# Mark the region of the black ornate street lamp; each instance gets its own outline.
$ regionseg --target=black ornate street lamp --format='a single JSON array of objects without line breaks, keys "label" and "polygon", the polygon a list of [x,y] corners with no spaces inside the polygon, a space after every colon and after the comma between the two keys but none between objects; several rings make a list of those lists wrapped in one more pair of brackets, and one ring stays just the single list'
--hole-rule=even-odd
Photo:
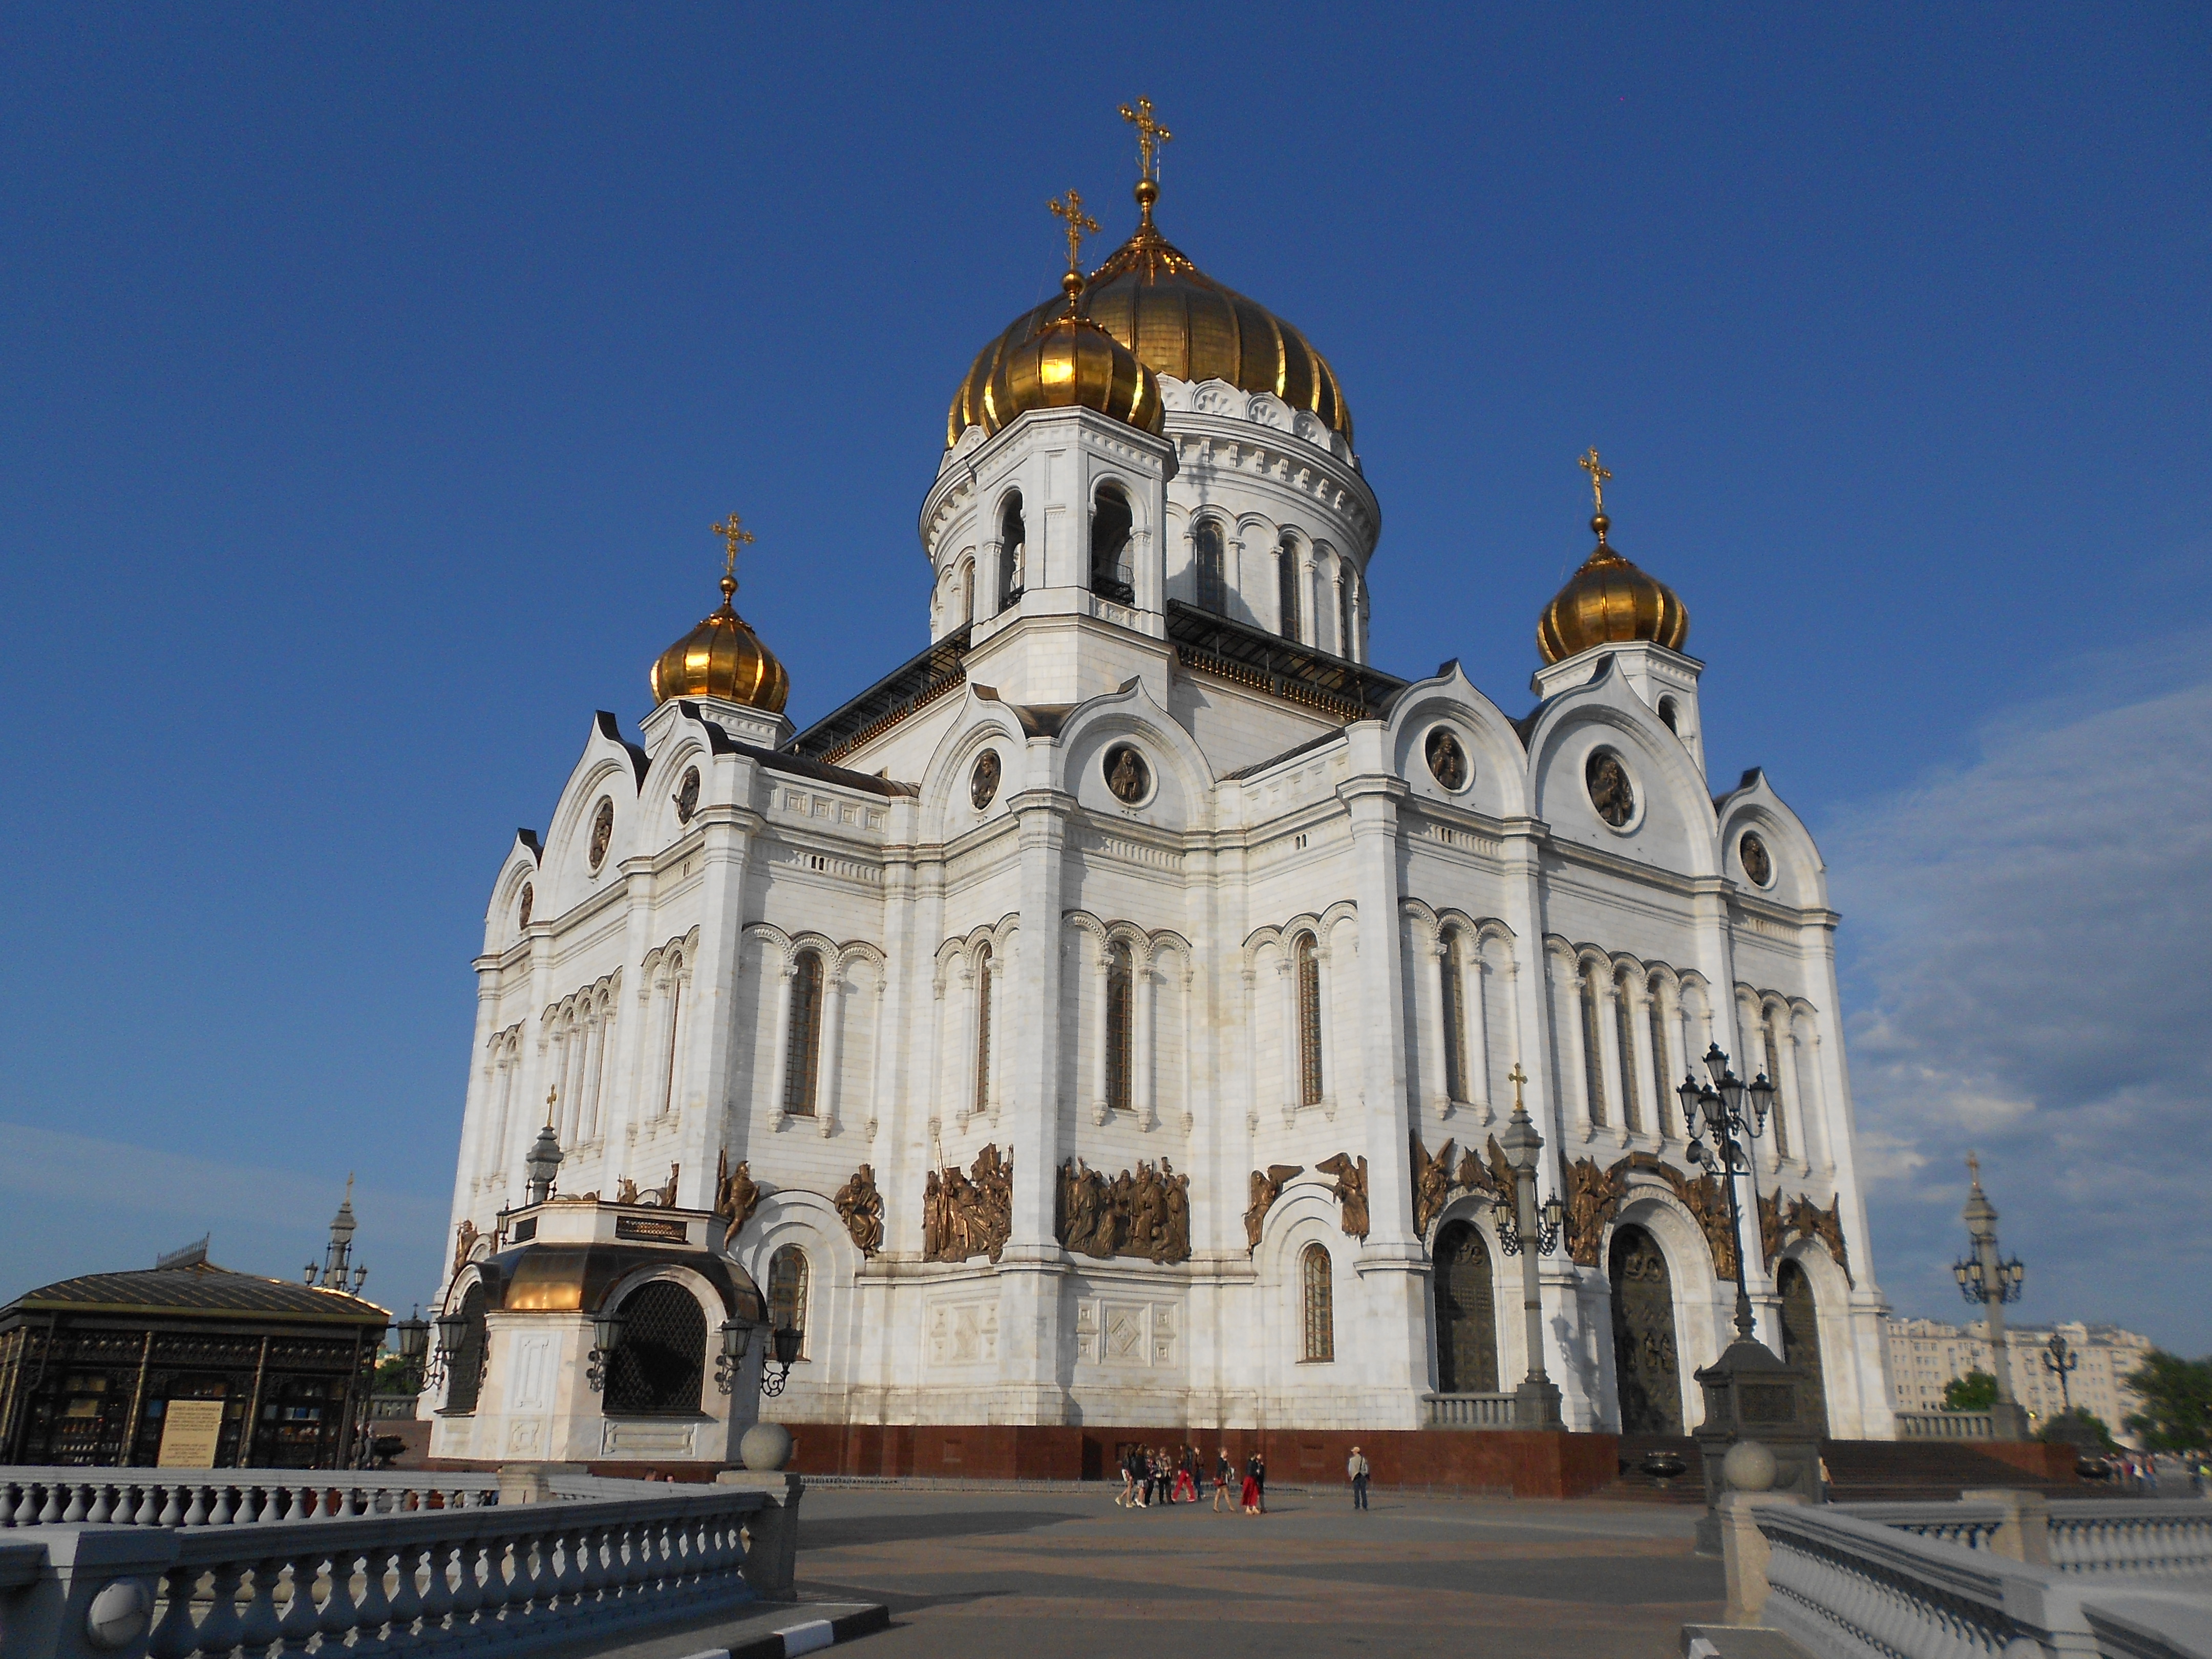
[{"label": "black ornate street lamp", "polygon": [[2023,1295],[2025,1268],[2019,1258],[2001,1258],[1996,1224],[1999,1214],[1984,1193],[1979,1180],[1978,1158],[1970,1152],[1967,1160],[1970,1175],[1970,1194],[1961,1212],[1969,1233],[1971,1254],[1954,1263],[1954,1274],[1965,1300],[1985,1307],[1984,1325],[1990,1346],[1996,1398],[1991,1412],[1995,1438],[2021,1441],[2028,1437],[2027,1414],[2014,1396],[2008,1346],[2002,1308]]},{"label": "black ornate street lamp", "polygon": [[772,1343],[773,1358],[779,1370],[775,1375],[770,1376],[764,1363],[761,1389],[763,1395],[771,1398],[779,1396],[784,1389],[792,1367],[800,1355],[803,1340],[802,1333],[788,1326],[781,1326],[775,1329]]},{"label": "black ornate street lamp", "polygon": [[720,1327],[720,1345],[716,1364],[714,1380],[718,1391],[726,1395],[733,1392],[735,1382],[749,1349],[753,1325],[749,1322],[730,1316]]},{"label": "black ornate street lamp", "polygon": [[2079,1366],[2080,1354],[2069,1352],[2069,1346],[2063,1334],[2054,1331],[2040,1359],[2046,1371],[2057,1378],[2061,1387],[2063,1412],[2071,1416],[2069,1375]]},{"label": "black ornate street lamp", "polygon": [[[1686,1126],[1692,1134],[1686,1154],[1694,1165],[1713,1164],[1726,1185],[1737,1258],[1735,1326],[1740,1339],[1754,1340],[1755,1323],[1748,1292],[1749,1267],[1743,1235],[1742,1214],[1734,1176],[1741,1173],[1751,1178],[1753,1214],[1756,1211],[1756,1174],[1749,1142],[1760,1137],[1778,1091],[1763,1073],[1747,1085],[1732,1071],[1728,1055],[1714,1042],[1704,1058],[1711,1081],[1702,1085],[1688,1073],[1677,1090]],[[1715,1145],[1709,1150],[1697,1136],[1700,1116]]]},{"label": "black ornate street lamp", "polygon": [[608,1304],[592,1316],[593,1345],[588,1355],[587,1382],[594,1392],[603,1391],[605,1386],[606,1369],[620,1346],[627,1317],[617,1306]]}]

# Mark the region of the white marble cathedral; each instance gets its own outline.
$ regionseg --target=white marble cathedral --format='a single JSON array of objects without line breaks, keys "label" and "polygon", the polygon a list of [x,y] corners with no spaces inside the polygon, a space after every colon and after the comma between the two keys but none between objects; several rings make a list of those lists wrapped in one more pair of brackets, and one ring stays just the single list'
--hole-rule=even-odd
[{"label": "white marble cathedral", "polygon": [[[1380,520],[1335,375],[1296,328],[1204,275],[1155,228],[1154,128],[1145,124],[1138,229],[1100,268],[985,345],[958,390],[919,529],[932,571],[929,647],[805,732],[783,717],[787,677],[729,600],[659,659],[638,740],[599,713],[544,836],[518,834],[488,908],[446,1297],[498,1352],[500,1328],[557,1304],[574,1329],[533,1364],[580,1371],[592,1311],[658,1276],[697,1297],[710,1334],[749,1278],[804,1343],[776,1413],[789,1421],[1391,1428],[1443,1419],[1453,1398],[1510,1391],[1527,1371],[1519,1263],[1504,1255],[1492,1204],[1516,1069],[1544,1145],[1541,1188],[1569,1201],[1563,1248],[1541,1260],[1545,1358],[1571,1427],[1679,1433],[1701,1419],[1692,1376],[1729,1339],[1736,1267],[1721,1188],[1689,1160],[1675,1085],[1714,1042],[1781,1091],[1756,1162],[1763,1258],[1750,1271],[1762,1337],[1810,1370],[1832,1435],[1888,1438],[1882,1316],[1857,1177],[1824,867],[1808,832],[1760,774],[1709,785],[1686,613],[1674,592],[1611,549],[1601,497],[1595,551],[1541,615],[1534,708],[1509,715],[1450,664],[1410,682],[1370,665],[1367,629]],[[657,1205],[701,1218],[730,1280],[653,1264],[532,1304],[511,1269],[528,1152],[550,1106],[562,1197],[635,1217]],[[435,1455],[724,1455],[710,1389],[699,1442],[524,1424],[599,1409],[575,1380],[503,1378],[426,1395]]]}]

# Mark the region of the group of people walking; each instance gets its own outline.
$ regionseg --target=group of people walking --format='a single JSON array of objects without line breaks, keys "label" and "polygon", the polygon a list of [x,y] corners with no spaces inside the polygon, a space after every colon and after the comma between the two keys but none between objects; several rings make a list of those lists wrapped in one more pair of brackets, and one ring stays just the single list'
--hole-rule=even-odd
[{"label": "group of people walking", "polygon": [[[1115,1500],[1117,1506],[1135,1509],[1202,1501],[1200,1488],[1206,1473],[1202,1450],[1194,1445],[1180,1448],[1132,1446],[1126,1450],[1121,1468],[1125,1485]],[[1249,1516],[1265,1513],[1265,1460],[1255,1451],[1243,1464],[1240,1484],[1236,1468],[1225,1448],[1218,1448],[1212,1471],[1213,1511],[1227,1512],[1233,1504]]]}]

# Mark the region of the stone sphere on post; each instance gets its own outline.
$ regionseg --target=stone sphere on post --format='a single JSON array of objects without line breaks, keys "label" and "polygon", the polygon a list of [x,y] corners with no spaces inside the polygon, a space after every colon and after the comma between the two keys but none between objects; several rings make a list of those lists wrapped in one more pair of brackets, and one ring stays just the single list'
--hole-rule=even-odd
[{"label": "stone sphere on post", "polygon": [[747,1470],[763,1473],[781,1470],[793,1455],[793,1439],[788,1430],[778,1423],[757,1422],[746,1430],[739,1441],[739,1456]]},{"label": "stone sphere on post", "polygon": [[1729,1490],[1742,1492],[1765,1492],[1772,1489],[1778,1471],[1777,1461],[1771,1449],[1755,1441],[1743,1441],[1730,1448],[1723,1462],[1723,1477]]}]

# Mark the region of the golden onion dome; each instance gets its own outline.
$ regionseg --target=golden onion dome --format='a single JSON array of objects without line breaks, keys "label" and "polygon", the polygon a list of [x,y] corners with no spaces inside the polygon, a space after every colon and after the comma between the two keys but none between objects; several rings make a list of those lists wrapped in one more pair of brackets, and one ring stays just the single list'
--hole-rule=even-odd
[{"label": "golden onion dome", "polygon": [[1158,377],[1103,328],[1076,313],[1075,304],[1084,285],[1079,274],[1070,270],[1062,283],[1068,300],[1060,314],[1024,338],[997,353],[981,398],[981,427],[993,435],[1024,411],[1084,406],[1157,435],[1162,430],[1163,408]]},{"label": "golden onion dome", "polygon": [[1538,647],[1548,665],[1595,646],[1643,640],[1680,651],[1686,642],[1688,626],[1687,611],[1673,590],[1620,555],[1606,540],[1610,520],[1601,512],[1590,520],[1599,544],[1541,613],[1537,630]]},{"label": "golden onion dome", "polygon": [[789,675],[778,659],[761,641],[750,626],[734,612],[732,603],[738,584],[732,574],[721,578],[722,604],[687,635],[662,653],[653,665],[649,679],[656,706],[676,697],[717,697],[776,713],[783,711],[789,690]]},{"label": "golden onion dome", "polygon": [[[1158,185],[1147,178],[1135,187],[1142,215],[1136,233],[1090,276],[1079,299],[1079,314],[1097,325],[1152,373],[1193,382],[1218,378],[1248,392],[1274,393],[1294,409],[1309,410],[1350,441],[1352,422],[1334,370],[1296,328],[1256,303],[1208,277],[1159,234],[1152,216]],[[994,389],[1000,366],[1065,314],[1056,301],[1024,313],[981,351],[952,402],[948,418],[948,447],[971,425],[993,433],[1012,418],[994,407]]]}]

